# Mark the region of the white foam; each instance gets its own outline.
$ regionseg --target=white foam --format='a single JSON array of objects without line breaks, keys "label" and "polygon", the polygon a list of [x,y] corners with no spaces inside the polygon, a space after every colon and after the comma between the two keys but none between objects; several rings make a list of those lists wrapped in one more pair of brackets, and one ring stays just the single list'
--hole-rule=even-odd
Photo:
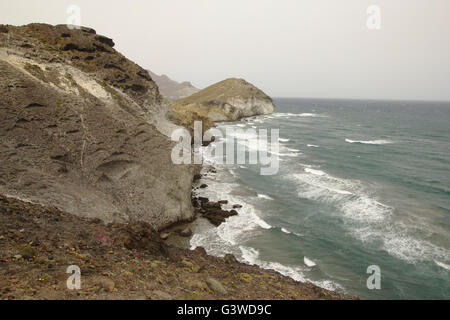
[{"label": "white foam", "polygon": [[266,229],[270,229],[273,227],[267,223],[262,219],[258,217],[256,218],[256,222],[261,228]]},{"label": "white foam", "polygon": [[314,113],[274,113],[273,116],[277,118],[281,118],[285,117],[289,118],[290,117],[323,117],[325,116],[320,114]]},{"label": "white foam", "polygon": [[365,144],[378,145],[388,144],[392,143],[392,141],[386,140],[370,140],[366,141],[360,140],[355,140],[345,139],[346,142],[354,144],[353,143]]},{"label": "white foam", "polygon": [[297,151],[293,151],[293,152],[286,153],[274,152],[270,152],[270,154],[275,155],[279,157],[296,157],[300,155],[300,154],[302,154]]},{"label": "white foam", "polygon": [[[252,238],[254,234],[273,227],[261,218],[261,213],[249,203],[247,196],[239,196],[232,192],[243,187],[234,182],[229,175],[227,170],[223,170],[228,166],[215,165],[218,173],[214,176],[203,176],[199,183],[207,183],[209,188],[195,190],[195,194],[208,197],[212,201],[227,200],[231,203],[241,203],[243,208],[237,209],[239,214],[228,219],[218,227],[214,227],[205,221],[203,228],[196,229],[190,241],[191,249],[201,246],[210,254],[217,256],[222,256],[228,253],[235,255],[237,259],[245,263],[256,264],[262,268],[275,270],[286,276],[290,277],[298,281],[306,282],[310,282],[327,289],[334,290],[342,287],[335,283],[328,280],[316,282],[310,281],[304,276],[304,271],[309,271],[303,266],[288,266],[277,262],[265,261],[260,258],[259,250],[241,245]],[[258,199],[272,199],[268,195],[259,194]],[[208,168],[204,166],[201,172],[207,172]],[[283,228],[282,232],[291,232]],[[293,233],[300,237],[304,235]]]},{"label": "white foam", "polygon": [[277,139],[281,142],[286,142],[290,141],[290,139],[280,138]]},{"label": "white foam", "polygon": [[316,117],[320,115],[313,113],[312,113],[302,113],[298,115],[301,117]]},{"label": "white foam", "polygon": [[257,194],[257,197],[260,198],[268,200],[272,200],[274,199],[269,196],[264,194]]},{"label": "white foam", "polygon": [[327,174],[323,171],[314,169],[307,168],[304,168],[304,171],[312,174],[322,176]]},{"label": "white foam", "polygon": [[414,233],[410,233],[408,225],[397,218],[394,222],[393,208],[380,202],[360,181],[337,178],[322,171],[318,173],[309,168],[304,168],[306,173],[289,175],[285,178],[295,180],[298,184],[298,193],[299,197],[328,204],[336,208],[335,214],[344,218],[344,225],[353,237],[364,243],[376,244],[382,250],[399,259],[412,263],[416,263],[420,261],[447,261],[450,255],[450,251],[427,240],[418,238]]},{"label": "white foam", "polygon": [[297,281],[302,282],[308,282],[316,285],[320,287],[325,289],[334,291],[339,290],[343,291],[345,289],[338,284],[330,280],[312,281],[306,278],[305,273],[309,271],[309,270],[299,266],[288,266],[277,262],[265,261],[260,259],[259,251],[253,248],[243,246],[239,246],[241,257],[237,259],[248,264],[255,264],[259,266],[264,269],[270,270],[274,270],[285,276],[287,276]]},{"label": "white foam", "polygon": [[257,261],[259,256],[259,252],[257,249],[249,247],[241,246],[239,246],[240,252],[241,250],[242,257],[244,260],[246,262],[250,264],[255,264]]},{"label": "white foam", "polygon": [[281,228],[281,231],[287,234],[291,234],[292,233],[288,230],[284,228]]},{"label": "white foam", "polygon": [[304,258],[304,262],[306,266],[311,267],[317,266],[316,265],[316,263],[305,256]]},{"label": "white foam", "polygon": [[323,171],[308,168],[304,168],[306,174],[295,174],[291,176],[299,183],[299,195],[300,197],[330,204],[336,207],[348,218],[354,220],[378,221],[383,219],[391,213],[391,208],[387,206],[381,206],[377,200],[366,195],[363,191],[359,182],[350,180],[340,179],[327,174]]},{"label": "white foam", "polygon": [[436,264],[437,265],[447,270],[450,270],[450,265],[448,265],[439,261],[434,260],[434,261]]},{"label": "white foam", "polygon": [[307,144],[307,147],[311,147],[318,148],[319,146],[311,144]]}]

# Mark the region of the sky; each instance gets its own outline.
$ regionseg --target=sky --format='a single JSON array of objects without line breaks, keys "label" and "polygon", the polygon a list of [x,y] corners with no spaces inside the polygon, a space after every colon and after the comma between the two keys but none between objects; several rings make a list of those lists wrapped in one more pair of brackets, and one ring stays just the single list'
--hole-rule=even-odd
[{"label": "sky", "polygon": [[0,24],[21,25],[36,22],[55,24],[74,23],[74,11],[67,12],[71,5],[79,6],[81,25],[92,27],[99,33],[114,39],[117,50],[141,66],[158,74],[165,74],[177,81],[189,81],[202,88],[229,77],[242,77],[274,97],[427,100],[450,100],[450,0],[217,0],[39,0],[0,0]]}]

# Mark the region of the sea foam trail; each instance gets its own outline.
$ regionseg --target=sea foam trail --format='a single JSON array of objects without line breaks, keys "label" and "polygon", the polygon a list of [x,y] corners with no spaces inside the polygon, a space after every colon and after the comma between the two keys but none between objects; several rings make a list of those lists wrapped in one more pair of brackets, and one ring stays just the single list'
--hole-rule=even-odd
[{"label": "sea foam trail", "polygon": [[[260,143],[258,133],[256,130],[244,130],[240,131],[229,131],[226,138],[224,141],[225,145],[228,139],[233,139],[248,152],[266,152],[273,155],[280,157],[296,157],[300,155],[300,150],[292,148],[287,147],[281,142],[288,142],[289,139],[278,138],[278,144],[279,152],[272,151],[273,150],[270,138],[268,138],[267,144]],[[223,129],[229,128],[233,128],[233,125],[222,126]]]},{"label": "sea foam trail", "polygon": [[[212,201],[224,200],[228,200],[229,205],[225,205],[224,209],[229,210],[233,204],[241,204],[242,208],[236,209],[240,214],[230,217],[218,227],[209,226],[200,230],[196,230],[190,241],[191,248],[193,249],[199,246],[204,247],[208,253],[217,256],[222,256],[228,253],[235,255],[237,259],[243,262],[259,265],[262,268],[275,270],[298,281],[309,282],[326,289],[331,290],[343,289],[340,285],[329,280],[317,281],[312,281],[307,279],[304,274],[305,268],[297,266],[288,266],[277,262],[265,261],[259,258],[259,251],[254,248],[243,246],[242,243],[251,238],[254,232],[259,232],[273,228],[261,217],[261,213],[252,205],[248,202],[248,196],[242,197],[234,195],[233,190],[238,190],[243,187],[230,178],[229,172],[233,171],[235,176],[236,174],[233,167],[217,164],[218,159],[213,157],[209,158],[204,157],[204,163],[205,165],[202,170],[202,174],[207,174],[200,179],[200,183],[206,183],[209,187],[201,189],[195,191],[195,195],[207,197]],[[263,194],[256,194],[260,201],[272,201],[272,198]],[[292,232],[282,227],[282,232],[300,237],[305,235]],[[208,173],[208,164],[216,167],[217,173]],[[207,148],[214,148],[215,143],[211,143]]]},{"label": "sea foam trail", "polygon": [[257,194],[258,198],[260,198],[268,200],[272,200],[274,199],[269,196],[264,194],[258,194],[258,196]]},{"label": "sea foam trail", "polygon": [[[259,257],[260,254],[258,250],[254,248],[243,246],[238,246],[241,252],[241,256],[240,261],[250,264],[256,264],[262,268],[270,270],[274,270],[297,281],[302,282],[308,282],[316,285],[325,289],[334,291],[339,290],[343,292],[344,288],[338,284],[330,280],[318,281],[311,281],[305,277],[305,272],[307,272],[310,267],[306,268],[298,266],[289,266],[274,262],[261,260]],[[308,259],[308,262],[316,265],[314,262]]]},{"label": "sea foam trail", "polygon": [[345,218],[344,225],[353,237],[367,244],[381,244],[381,248],[396,258],[412,263],[416,263],[420,261],[435,261],[439,266],[446,268],[438,261],[447,261],[450,255],[450,251],[432,243],[425,239],[421,239],[408,232],[408,226],[398,221],[393,221],[393,208],[382,203],[367,190],[360,181],[343,179],[331,176],[324,171],[310,168],[304,168],[304,173],[289,175],[285,179],[294,179],[298,185],[298,193],[299,197],[308,199],[327,204],[336,208],[335,213]]},{"label": "sea foam trail", "polygon": [[324,115],[315,113],[275,113],[272,115],[276,118],[293,117],[324,117]]},{"label": "sea foam trail", "polygon": [[370,140],[366,141],[360,140],[355,140],[345,139],[346,142],[354,144],[353,143],[376,145],[381,145],[393,143],[392,141],[386,140]]},{"label": "sea foam trail", "polygon": [[450,270],[450,265],[448,265],[444,263],[434,260],[434,261],[436,264],[437,265],[442,268],[448,270]]}]

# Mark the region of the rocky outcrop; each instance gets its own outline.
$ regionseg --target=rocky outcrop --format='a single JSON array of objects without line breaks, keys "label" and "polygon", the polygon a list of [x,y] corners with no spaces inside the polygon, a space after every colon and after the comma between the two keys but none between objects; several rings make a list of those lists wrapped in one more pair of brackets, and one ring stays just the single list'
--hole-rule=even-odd
[{"label": "rocky outcrop", "polygon": [[[210,223],[217,227],[226,221],[226,219],[232,216],[238,215],[238,213],[235,209],[229,211],[222,209],[221,205],[229,202],[225,200],[216,202],[209,201],[209,199],[205,197],[200,197],[192,196],[192,203],[195,209],[199,216],[206,218]],[[202,188],[202,186],[199,187]]]},{"label": "rocky outcrop", "polygon": [[178,82],[171,79],[166,75],[158,75],[149,70],[148,70],[152,78],[158,86],[161,94],[165,97],[170,100],[176,100],[192,95],[200,90],[187,81],[182,82]]},{"label": "rocky outcrop", "polygon": [[242,79],[230,78],[210,86],[186,98],[177,101],[173,103],[175,110],[180,109],[189,110],[198,114],[209,118],[213,121],[233,121],[245,117],[260,115],[271,114],[274,110],[274,105],[272,99],[259,89]]},{"label": "rocky outcrop", "polygon": [[70,30],[65,25],[53,26],[42,24],[33,24],[21,27],[0,26],[0,176],[0,193],[18,198],[56,207],[76,215],[101,219],[107,222],[137,220],[148,222],[154,229],[160,229],[178,221],[192,219],[193,213],[190,196],[194,167],[173,164],[170,157],[173,144],[167,137],[176,126],[168,120],[171,111],[148,72],[126,58],[114,49],[114,43],[111,39],[97,34],[93,29],[85,28]]}]

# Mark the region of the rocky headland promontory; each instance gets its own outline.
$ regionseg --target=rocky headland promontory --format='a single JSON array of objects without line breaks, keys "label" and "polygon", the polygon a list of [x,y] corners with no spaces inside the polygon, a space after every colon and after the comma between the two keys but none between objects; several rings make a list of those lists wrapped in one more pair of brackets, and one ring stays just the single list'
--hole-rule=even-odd
[{"label": "rocky headland promontory", "polygon": [[253,85],[242,79],[234,78],[230,78],[212,85],[192,95],[174,102],[174,108],[194,111],[201,115],[206,116],[213,121],[234,121],[246,117],[270,114],[274,111],[274,105],[272,99],[262,91]]}]

